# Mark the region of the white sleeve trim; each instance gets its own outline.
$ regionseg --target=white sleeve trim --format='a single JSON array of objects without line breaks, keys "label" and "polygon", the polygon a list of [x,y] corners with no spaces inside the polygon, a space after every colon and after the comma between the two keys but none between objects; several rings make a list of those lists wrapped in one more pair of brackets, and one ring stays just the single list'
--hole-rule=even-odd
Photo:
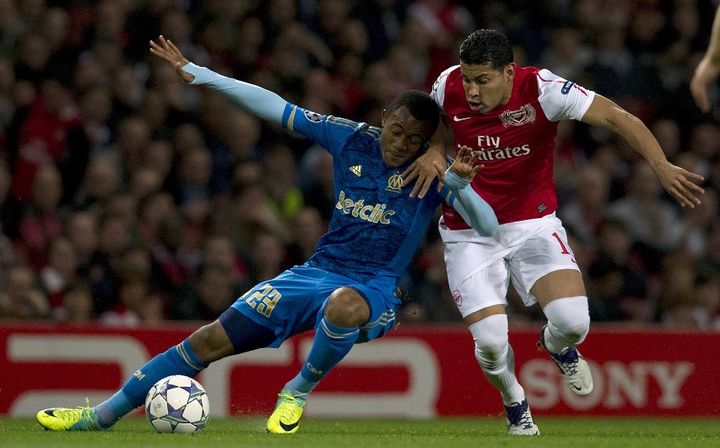
[{"label": "white sleeve trim", "polygon": [[538,100],[548,120],[553,121],[559,121],[565,119],[581,120],[594,100],[595,92],[584,88],[570,81],[558,76],[546,69],[543,69],[538,72],[537,77],[539,96]]},{"label": "white sleeve trim", "polygon": [[435,101],[444,113],[444,106],[445,90],[447,78],[450,72],[451,72],[460,66],[456,65],[448,68],[441,73],[436,80],[433,85],[431,90],[430,95]]}]

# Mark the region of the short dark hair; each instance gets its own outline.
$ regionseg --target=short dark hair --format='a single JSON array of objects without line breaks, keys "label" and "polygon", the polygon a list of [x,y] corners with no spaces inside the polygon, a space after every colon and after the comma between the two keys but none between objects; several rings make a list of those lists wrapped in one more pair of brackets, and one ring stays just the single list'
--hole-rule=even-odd
[{"label": "short dark hair", "polygon": [[433,130],[437,129],[440,117],[440,109],[434,100],[427,94],[418,90],[409,90],[401,93],[393,99],[393,101],[386,107],[387,112],[392,112],[404,106],[406,106],[413,117],[418,120],[429,122]]},{"label": "short dark hair", "polygon": [[481,29],[473,32],[462,42],[459,52],[459,57],[462,62],[468,64],[488,64],[494,69],[498,70],[513,62],[514,58],[512,46],[507,36],[493,29]]}]

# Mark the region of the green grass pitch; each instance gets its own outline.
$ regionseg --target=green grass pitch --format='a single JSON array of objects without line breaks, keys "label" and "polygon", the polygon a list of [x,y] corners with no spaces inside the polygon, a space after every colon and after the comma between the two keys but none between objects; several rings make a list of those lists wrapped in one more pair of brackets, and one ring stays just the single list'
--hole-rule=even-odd
[{"label": "green grass pitch", "polygon": [[505,435],[503,418],[412,420],[350,420],[304,419],[299,433],[292,435],[272,435],[265,432],[263,419],[240,418],[211,420],[204,430],[196,434],[157,434],[143,418],[134,417],[122,420],[111,431],[88,433],[58,433],[45,431],[32,419],[0,418],[0,447],[37,447],[46,448],[63,447],[86,448],[143,447],[193,447],[197,448],[226,447],[289,447],[294,448],[313,447],[391,448],[398,447],[418,448],[425,447],[516,447],[549,448],[630,447],[634,448],[687,447],[720,447],[720,418],[710,419],[556,418],[535,418],[543,434],[538,437],[517,438]]}]

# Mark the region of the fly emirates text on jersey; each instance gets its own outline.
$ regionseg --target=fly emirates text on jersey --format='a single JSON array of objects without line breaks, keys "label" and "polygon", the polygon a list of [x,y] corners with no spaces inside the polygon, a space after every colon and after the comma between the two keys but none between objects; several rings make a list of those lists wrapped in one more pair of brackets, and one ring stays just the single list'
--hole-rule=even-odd
[{"label": "fly emirates text on jersey", "polygon": [[[530,144],[524,144],[520,146],[509,146],[501,147],[501,141],[499,137],[484,135],[479,135],[477,138],[477,148],[473,148],[473,153],[480,161],[486,161],[506,159],[525,156],[530,153]],[[458,149],[462,146],[458,144]]]}]

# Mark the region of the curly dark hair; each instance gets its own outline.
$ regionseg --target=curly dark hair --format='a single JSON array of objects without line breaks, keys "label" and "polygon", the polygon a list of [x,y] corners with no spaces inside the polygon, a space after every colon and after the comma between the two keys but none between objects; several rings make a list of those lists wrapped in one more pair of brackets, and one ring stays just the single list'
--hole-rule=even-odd
[{"label": "curly dark hair", "polygon": [[418,120],[429,122],[434,130],[437,128],[440,117],[440,109],[434,100],[427,94],[418,90],[409,90],[401,93],[393,99],[386,109],[388,112],[392,112],[404,106],[406,106],[413,117]]},{"label": "curly dark hair", "polygon": [[489,64],[493,69],[500,70],[508,64],[512,63],[514,58],[512,46],[507,36],[493,29],[481,29],[473,32],[463,41],[460,47],[459,54],[460,59],[463,63],[470,64]]}]

